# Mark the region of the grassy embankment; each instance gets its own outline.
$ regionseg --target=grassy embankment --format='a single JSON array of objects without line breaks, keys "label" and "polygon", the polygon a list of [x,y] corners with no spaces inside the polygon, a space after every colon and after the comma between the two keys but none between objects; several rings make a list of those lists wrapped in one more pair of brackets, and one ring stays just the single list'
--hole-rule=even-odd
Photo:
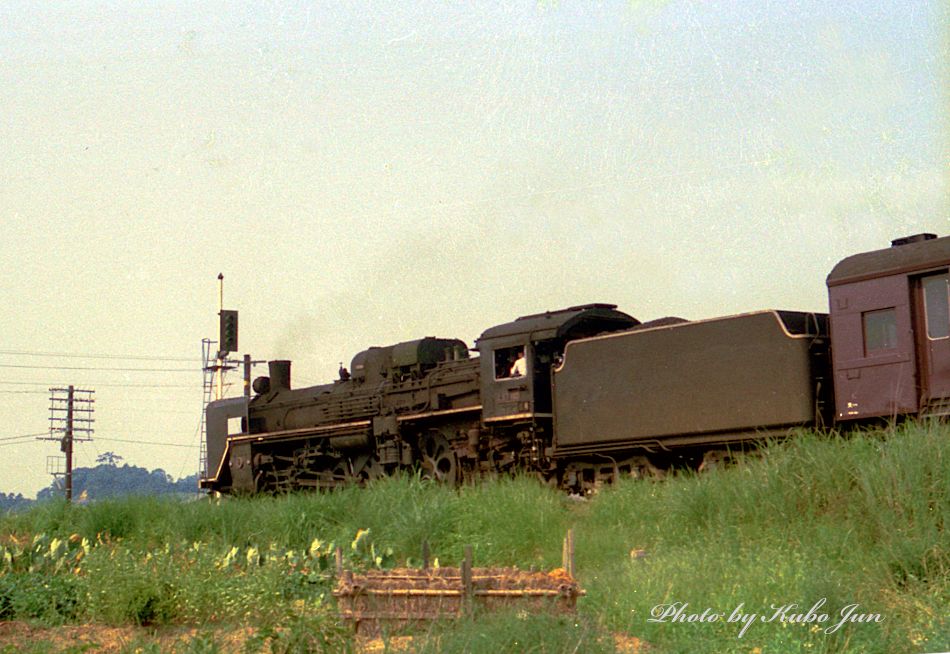
[{"label": "grassy embankment", "polygon": [[[575,528],[577,573],[587,592],[576,620],[514,614],[490,616],[436,628],[412,641],[419,652],[614,651],[617,634],[646,639],[654,652],[928,652],[950,650],[950,426],[913,426],[840,438],[809,435],[770,447],[766,456],[701,475],[685,475],[659,483],[630,480],[581,503],[528,479],[505,480],[456,491],[405,478],[330,494],[183,503],[134,498],[72,507],[52,503],[0,521],[0,620],[148,626],[124,644],[121,651],[159,651],[158,638],[166,626],[199,625],[197,633],[173,646],[176,652],[225,652],[235,645],[225,637],[239,626],[251,626],[256,634],[241,647],[250,652],[345,651],[354,644],[335,619],[330,595],[331,543],[343,544],[350,566],[418,562],[423,539],[442,562],[457,564],[467,543],[474,546],[476,565],[559,566],[561,539],[569,526]],[[648,621],[655,605],[688,602],[681,615],[721,613],[717,622]],[[3,643],[0,651],[83,652],[79,643]],[[849,622],[834,630],[845,607],[857,603],[853,614],[878,614],[881,621]],[[826,621],[793,622],[821,599]],[[748,626],[726,620],[736,608],[760,617]],[[771,607],[797,603],[782,622]]]}]

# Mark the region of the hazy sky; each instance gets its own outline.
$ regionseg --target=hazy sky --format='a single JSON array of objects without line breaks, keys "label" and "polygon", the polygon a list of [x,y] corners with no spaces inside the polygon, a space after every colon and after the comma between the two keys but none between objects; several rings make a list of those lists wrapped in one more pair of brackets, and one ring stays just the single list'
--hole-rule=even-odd
[{"label": "hazy sky", "polygon": [[182,476],[196,472],[202,395],[201,338],[217,336],[217,274],[225,274],[225,306],[240,310],[240,347],[257,359],[292,358],[295,384],[326,382],[361,349],[431,335],[473,340],[487,327],[532,312],[595,301],[610,302],[643,320],[669,315],[698,318],[768,307],[825,311],[824,277],[836,261],[854,252],[885,247],[892,237],[925,231],[950,234],[946,2],[561,2],[150,2],[0,2],[0,306],[0,491],[33,494],[50,482],[45,462],[59,447],[28,436],[48,429],[48,386],[71,383],[96,390],[96,440],[77,446],[77,465],[93,465],[97,454],[112,450],[134,464]]}]

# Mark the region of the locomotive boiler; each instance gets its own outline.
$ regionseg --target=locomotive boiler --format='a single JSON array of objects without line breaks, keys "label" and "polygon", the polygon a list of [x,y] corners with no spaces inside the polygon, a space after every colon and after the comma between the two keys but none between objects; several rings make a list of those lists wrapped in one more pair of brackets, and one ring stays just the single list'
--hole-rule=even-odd
[{"label": "locomotive boiler", "polygon": [[828,275],[829,314],[769,310],[694,322],[669,317],[644,323],[608,304],[590,304],[530,315],[484,330],[471,353],[463,340],[430,337],[361,351],[333,383],[294,389],[289,361],[271,361],[269,375],[255,380],[253,397],[222,399],[207,405],[207,465],[200,483],[203,488],[226,493],[337,487],[408,470],[451,484],[509,471],[524,471],[572,490],[588,491],[621,475],[655,474],[674,464],[699,466],[717,462],[730,450],[757,443],[767,436],[787,436],[797,427],[845,424],[883,417],[950,414],[950,239],[921,235],[895,241],[891,248],[847,257]]}]

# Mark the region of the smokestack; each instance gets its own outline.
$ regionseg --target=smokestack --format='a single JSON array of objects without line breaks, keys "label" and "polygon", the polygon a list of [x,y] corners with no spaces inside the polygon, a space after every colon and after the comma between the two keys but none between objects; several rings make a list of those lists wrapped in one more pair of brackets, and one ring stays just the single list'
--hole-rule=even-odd
[{"label": "smokestack", "polygon": [[273,391],[285,389],[290,391],[291,385],[291,361],[287,360],[275,360],[269,362],[270,390]]}]

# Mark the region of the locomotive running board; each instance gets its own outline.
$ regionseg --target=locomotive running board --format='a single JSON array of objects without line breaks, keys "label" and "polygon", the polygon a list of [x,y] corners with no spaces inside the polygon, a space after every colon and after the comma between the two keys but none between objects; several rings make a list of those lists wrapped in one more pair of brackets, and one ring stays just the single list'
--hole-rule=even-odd
[{"label": "locomotive running board", "polygon": [[552,418],[554,414],[548,413],[522,412],[524,413],[510,414],[502,416],[497,416],[485,419],[484,421],[486,424],[505,421],[520,420],[534,418]]},{"label": "locomotive running board", "polygon": [[236,434],[228,437],[228,443],[232,442],[277,441],[292,439],[300,437],[325,435],[329,432],[339,431],[343,432],[363,428],[368,428],[372,422],[368,420],[363,420],[317,427],[313,427],[249,434]]},{"label": "locomotive running board", "polygon": [[807,425],[789,425],[762,429],[731,432],[702,433],[645,439],[634,439],[627,441],[612,441],[600,443],[555,447],[553,454],[555,458],[631,450],[638,450],[650,452],[667,451],[692,446],[725,445],[738,442],[761,442],[771,438],[781,439],[787,437],[796,429],[807,428]]},{"label": "locomotive running board", "polygon": [[400,415],[396,416],[397,422],[405,422],[433,417],[437,417],[457,414],[469,412],[481,411],[483,405],[475,405],[473,406],[433,411],[406,415]]}]

